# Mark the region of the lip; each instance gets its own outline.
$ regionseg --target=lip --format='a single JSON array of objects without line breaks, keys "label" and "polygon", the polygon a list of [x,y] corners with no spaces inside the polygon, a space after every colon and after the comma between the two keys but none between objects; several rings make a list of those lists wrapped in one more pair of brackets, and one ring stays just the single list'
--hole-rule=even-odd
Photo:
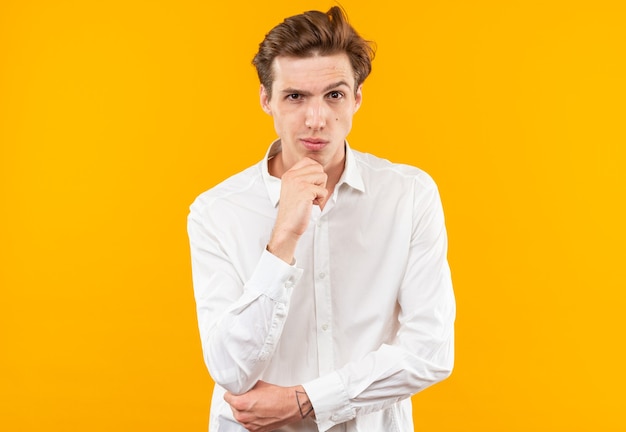
[{"label": "lip", "polygon": [[308,138],[301,138],[300,141],[304,146],[306,148],[311,151],[318,151],[322,149],[327,145],[329,141],[320,138],[310,137]]}]

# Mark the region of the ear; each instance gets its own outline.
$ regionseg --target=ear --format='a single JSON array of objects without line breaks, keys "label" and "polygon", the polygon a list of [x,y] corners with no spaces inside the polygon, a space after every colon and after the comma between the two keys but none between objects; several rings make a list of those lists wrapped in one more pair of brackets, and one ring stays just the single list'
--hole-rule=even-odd
[{"label": "ear", "polygon": [[260,103],[263,110],[265,112],[270,115],[272,115],[271,109],[269,103],[269,95],[267,91],[263,85],[261,85],[260,88]]},{"label": "ear", "polygon": [[362,101],[362,85],[359,85],[355,94],[355,105],[353,113],[356,113],[359,109],[361,105]]}]

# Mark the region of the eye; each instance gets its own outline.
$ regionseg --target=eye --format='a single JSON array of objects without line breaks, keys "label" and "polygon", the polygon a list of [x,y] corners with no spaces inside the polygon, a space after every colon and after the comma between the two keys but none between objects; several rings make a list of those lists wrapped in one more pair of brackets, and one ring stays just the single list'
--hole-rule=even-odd
[{"label": "eye", "polygon": [[338,91],[330,91],[327,96],[331,99],[339,99],[343,98],[344,94],[342,92]]},{"label": "eye", "polygon": [[285,98],[288,100],[295,101],[302,99],[302,95],[301,94],[293,93],[292,94],[288,94]]}]

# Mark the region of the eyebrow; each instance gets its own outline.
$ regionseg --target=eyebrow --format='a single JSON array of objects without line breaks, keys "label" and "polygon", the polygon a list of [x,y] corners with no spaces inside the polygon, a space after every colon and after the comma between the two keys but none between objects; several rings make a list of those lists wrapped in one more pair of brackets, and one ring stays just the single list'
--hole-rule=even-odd
[{"label": "eyebrow", "polygon": [[[283,90],[282,91],[283,94],[301,94],[305,96],[309,96],[313,94],[312,93],[308,91],[300,90],[293,88],[288,88]],[[342,80],[335,83],[333,83],[327,86],[323,89],[323,92],[327,92],[333,89],[343,86],[350,87],[348,83],[346,81]]]}]

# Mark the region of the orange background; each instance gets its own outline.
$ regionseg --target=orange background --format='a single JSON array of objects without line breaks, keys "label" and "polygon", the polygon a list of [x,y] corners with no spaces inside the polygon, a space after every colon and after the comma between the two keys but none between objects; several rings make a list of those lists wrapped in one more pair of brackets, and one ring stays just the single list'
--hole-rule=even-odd
[{"label": "orange background", "polygon": [[[265,33],[283,17],[311,9],[327,9],[333,3],[308,1],[238,2],[119,0],[103,2],[2,0],[0,12],[0,431],[206,431],[211,383],[202,361],[193,300],[186,230],[187,207],[199,193],[260,159],[274,135],[271,121],[258,106],[258,83],[250,61]],[[624,342],[626,209],[625,61],[626,21],[622,1],[491,1],[391,2],[343,0],[352,22],[363,35],[378,42],[378,53],[350,139],[352,146],[396,161],[417,165],[432,174],[440,186],[450,237],[450,258],[458,303],[456,370],[450,379],[413,397],[418,431],[626,431],[623,409],[626,384]]]}]

